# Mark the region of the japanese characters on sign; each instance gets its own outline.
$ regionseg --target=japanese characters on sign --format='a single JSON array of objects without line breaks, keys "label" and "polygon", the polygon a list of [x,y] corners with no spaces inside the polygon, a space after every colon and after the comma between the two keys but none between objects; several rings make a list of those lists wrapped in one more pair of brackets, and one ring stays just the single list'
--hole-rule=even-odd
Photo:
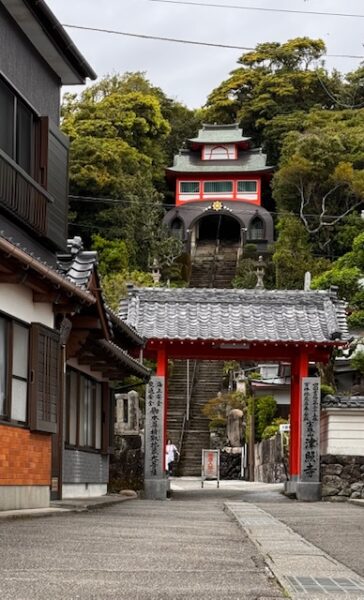
[{"label": "japanese characters on sign", "polygon": [[202,452],[202,475],[201,480],[202,488],[204,480],[217,480],[217,487],[219,487],[220,469],[220,450],[211,450],[203,449]]},{"label": "japanese characters on sign", "polygon": [[155,376],[151,378],[146,390],[145,443],[145,478],[150,479],[163,477],[164,469],[163,428],[164,416],[164,394],[165,384],[164,377]]},{"label": "japanese characters on sign", "polygon": [[302,381],[301,430],[301,480],[304,482],[319,482],[320,472],[320,379],[312,377],[304,377]]}]

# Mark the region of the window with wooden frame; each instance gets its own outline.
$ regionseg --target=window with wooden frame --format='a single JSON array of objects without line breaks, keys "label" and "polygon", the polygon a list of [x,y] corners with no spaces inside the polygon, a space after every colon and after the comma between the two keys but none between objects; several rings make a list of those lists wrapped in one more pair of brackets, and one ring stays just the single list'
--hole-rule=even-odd
[{"label": "window with wooden frame", "polygon": [[257,181],[253,180],[241,180],[243,181],[238,181],[237,185],[237,189],[238,193],[256,193],[257,191]]},{"label": "window with wooden frame", "polygon": [[233,190],[233,185],[232,181],[205,181],[204,184],[204,194],[226,193],[231,193]]},{"label": "window with wooden frame", "polygon": [[41,185],[46,188],[47,184],[48,140],[48,131],[49,125],[47,117],[40,117],[10,85],[0,77],[0,149],[4,152]]},{"label": "window with wooden frame", "polygon": [[22,424],[26,424],[28,416],[28,408],[27,404],[28,392],[28,370],[29,348],[29,328],[26,326],[14,320],[0,316],[0,420]]},{"label": "window with wooden frame", "polygon": [[103,401],[102,384],[83,374],[73,369],[67,369],[66,400],[65,437],[66,444],[71,447],[96,450],[101,450],[102,446],[103,410]]},{"label": "window with wooden frame", "polygon": [[58,401],[59,395],[60,356],[59,333],[40,324],[27,325],[19,321],[0,315],[0,420],[18,425],[29,425],[31,430],[54,433],[57,431]]},{"label": "window with wooden frame", "polygon": [[199,194],[200,192],[200,182],[198,181],[184,181],[180,182],[180,193],[183,194]]}]

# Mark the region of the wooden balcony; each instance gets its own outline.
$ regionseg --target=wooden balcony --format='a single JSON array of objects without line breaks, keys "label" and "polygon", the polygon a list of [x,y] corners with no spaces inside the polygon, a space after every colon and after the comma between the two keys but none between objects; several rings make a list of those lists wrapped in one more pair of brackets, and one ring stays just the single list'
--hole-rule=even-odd
[{"label": "wooden balcony", "polygon": [[53,201],[52,196],[44,189],[15,162],[5,153],[0,148],[0,206],[5,208],[22,223],[31,229],[40,236],[46,236],[48,222],[47,215],[48,204]]}]

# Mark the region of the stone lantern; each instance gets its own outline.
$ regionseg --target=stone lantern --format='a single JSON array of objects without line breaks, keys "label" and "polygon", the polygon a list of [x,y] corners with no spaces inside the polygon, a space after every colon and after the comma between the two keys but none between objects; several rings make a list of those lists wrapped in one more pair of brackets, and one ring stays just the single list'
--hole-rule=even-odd
[{"label": "stone lantern", "polygon": [[155,284],[159,283],[161,278],[160,265],[157,258],[154,258],[151,269],[151,273],[153,280],[154,284]]},{"label": "stone lantern", "polygon": [[256,272],[257,280],[255,288],[258,289],[264,289],[264,281],[263,281],[265,273],[265,268],[266,266],[263,259],[263,256],[259,256],[258,261],[256,264]]}]

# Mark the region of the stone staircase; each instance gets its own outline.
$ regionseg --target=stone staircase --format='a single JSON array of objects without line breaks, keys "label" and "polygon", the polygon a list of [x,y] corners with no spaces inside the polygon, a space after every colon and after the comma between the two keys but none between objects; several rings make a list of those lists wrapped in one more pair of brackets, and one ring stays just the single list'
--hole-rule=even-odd
[{"label": "stone staircase", "polygon": [[[191,381],[195,363],[197,363],[190,401],[190,420],[186,422],[181,455],[177,471],[180,476],[197,476],[201,474],[201,461],[202,449],[210,447],[208,420],[201,412],[202,406],[222,389],[223,381],[223,362],[215,361],[196,361],[190,360],[190,373]],[[193,260],[189,287],[204,288],[229,288],[236,271],[239,244],[234,243],[222,242],[218,245],[214,242],[199,242]],[[180,440],[184,416],[186,412],[187,390],[187,360],[175,360],[168,384],[168,396],[169,400],[167,420],[167,434],[178,447]]]},{"label": "stone staircase", "polygon": [[[168,381],[168,402],[167,425],[167,435],[177,447],[179,446],[184,417],[186,413],[187,393],[187,360],[173,360],[173,364]],[[190,371],[192,371],[194,361],[190,361]]]},{"label": "stone staircase", "polygon": [[213,279],[214,266],[215,262],[216,244],[211,242],[201,242],[196,248],[193,260],[189,285],[192,288],[205,288],[212,287],[211,283]]},{"label": "stone staircase", "polygon": [[201,463],[202,449],[210,448],[209,420],[203,414],[201,409],[209,399],[216,397],[217,393],[222,389],[223,379],[223,362],[219,361],[204,361],[198,361],[196,377],[196,381],[191,394],[190,411],[190,419],[187,425],[184,437],[178,472],[180,476],[197,476],[201,474]]},{"label": "stone staircase", "polygon": [[201,242],[196,248],[193,260],[189,287],[202,288],[206,287],[213,288],[229,288],[236,272],[239,244],[235,243],[222,242],[218,245],[214,242]]}]

